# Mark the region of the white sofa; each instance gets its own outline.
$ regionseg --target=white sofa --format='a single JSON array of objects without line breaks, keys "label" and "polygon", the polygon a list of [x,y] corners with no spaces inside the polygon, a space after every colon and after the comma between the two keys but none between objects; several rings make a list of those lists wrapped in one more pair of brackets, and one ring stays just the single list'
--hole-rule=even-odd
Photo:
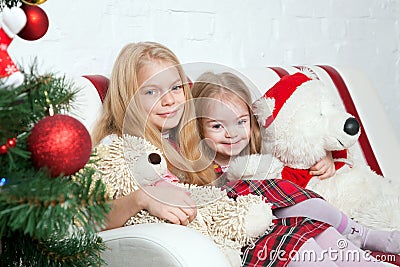
[{"label": "white sofa", "polygon": [[[102,232],[100,234],[108,248],[102,255],[103,259],[111,266],[216,266],[221,267],[230,265],[224,256],[212,242],[193,230],[180,226],[168,224],[153,224],[151,225],[140,225],[120,228]],[[356,116],[361,121],[363,134],[358,144],[359,153],[365,156],[366,161],[376,173],[381,173],[385,176],[396,177],[398,161],[396,156],[400,154],[400,144],[386,115],[385,110],[375,90],[365,73],[353,68],[334,66],[307,66],[315,71],[321,80],[327,83],[337,96],[342,98],[344,104],[349,112]],[[188,64],[184,66],[190,79],[194,81],[201,72],[211,70],[218,72],[227,70],[235,72],[244,79],[252,91],[254,100],[260,96],[277,81],[281,75],[298,71],[297,67],[265,67],[237,70],[210,63]],[[78,96],[78,105],[72,113],[76,117],[90,130],[101,107],[101,102],[96,89],[87,78],[80,77],[77,82],[83,89]]]}]

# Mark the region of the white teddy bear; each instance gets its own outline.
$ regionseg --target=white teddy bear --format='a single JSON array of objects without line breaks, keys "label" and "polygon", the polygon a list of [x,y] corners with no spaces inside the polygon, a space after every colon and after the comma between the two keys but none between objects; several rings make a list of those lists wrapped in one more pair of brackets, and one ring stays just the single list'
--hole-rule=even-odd
[{"label": "white teddy bear", "polygon": [[[225,191],[213,186],[191,186],[176,183],[176,186],[181,186],[189,191],[198,208],[197,217],[187,226],[197,230],[214,241],[222,250],[228,258],[232,266],[241,266],[241,248],[252,243],[257,238],[266,232],[272,225],[272,217],[271,205],[264,202],[263,197],[252,195],[240,196],[235,200],[228,197]],[[157,148],[142,138],[139,138],[125,134],[122,138],[115,138],[110,145],[101,145],[97,147],[97,160],[96,165],[103,181],[107,184],[114,199],[127,195],[145,185],[155,185],[167,171],[166,162],[161,153]],[[159,223],[167,221],[151,215],[143,209],[137,215],[130,218],[125,225],[148,223]]]},{"label": "white teddy bear", "polygon": [[[244,166],[248,165],[246,173],[257,174],[255,178],[282,178],[290,180],[319,194],[336,207],[351,217],[368,227],[378,229],[400,229],[400,216],[399,212],[400,196],[399,183],[386,177],[379,176],[369,168],[355,151],[355,144],[360,134],[360,125],[355,118],[344,110],[343,106],[324,84],[320,80],[300,72],[292,75],[285,76],[254,103],[254,109],[261,127],[264,149],[269,155],[253,155],[249,158],[239,158],[231,164],[231,180],[243,176]],[[332,151],[333,155],[339,154],[335,164],[345,165],[338,168],[334,177],[322,180],[308,175],[308,169],[325,156],[328,151]],[[262,161],[262,166],[253,163]]]}]

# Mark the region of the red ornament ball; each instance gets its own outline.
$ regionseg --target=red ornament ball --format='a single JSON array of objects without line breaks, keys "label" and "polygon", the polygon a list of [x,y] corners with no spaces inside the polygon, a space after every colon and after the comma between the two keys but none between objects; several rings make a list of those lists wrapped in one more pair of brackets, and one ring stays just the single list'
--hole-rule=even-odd
[{"label": "red ornament ball", "polygon": [[45,35],[48,29],[49,25],[49,21],[47,15],[41,7],[34,5],[30,5],[22,4],[21,9],[25,12],[27,19],[26,25],[24,27],[17,35],[21,38],[25,40],[31,41],[39,39]]},{"label": "red ornament ball", "polygon": [[7,146],[10,147],[15,147],[16,145],[16,141],[18,140],[14,137],[15,138],[11,138],[7,140]]},{"label": "red ornament ball", "polygon": [[42,168],[44,167],[48,169],[52,177],[57,177],[61,175],[72,175],[81,169],[88,161],[92,151],[92,145],[90,136],[84,125],[76,119],[67,115],[57,114],[57,115],[45,117],[34,126],[28,139],[28,146],[31,153],[31,158],[33,163],[36,168]]},{"label": "red ornament ball", "polygon": [[0,146],[0,154],[7,154],[8,152],[8,146],[4,144]]}]

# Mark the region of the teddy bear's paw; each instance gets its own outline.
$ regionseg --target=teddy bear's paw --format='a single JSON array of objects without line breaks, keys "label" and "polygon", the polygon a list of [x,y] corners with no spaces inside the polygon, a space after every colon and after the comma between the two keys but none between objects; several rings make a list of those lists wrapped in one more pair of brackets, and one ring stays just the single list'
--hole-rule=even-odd
[{"label": "teddy bear's paw", "polygon": [[227,177],[229,181],[238,180],[261,180],[275,178],[279,177],[282,168],[282,164],[279,160],[275,158],[270,154],[251,154],[253,155],[248,155],[236,157],[231,163],[227,173]]},{"label": "teddy bear's paw", "polygon": [[273,213],[272,215],[271,205],[263,201],[261,202],[252,204],[249,208],[245,220],[245,229],[247,236],[252,238],[256,238],[260,236],[266,232],[272,225]]}]

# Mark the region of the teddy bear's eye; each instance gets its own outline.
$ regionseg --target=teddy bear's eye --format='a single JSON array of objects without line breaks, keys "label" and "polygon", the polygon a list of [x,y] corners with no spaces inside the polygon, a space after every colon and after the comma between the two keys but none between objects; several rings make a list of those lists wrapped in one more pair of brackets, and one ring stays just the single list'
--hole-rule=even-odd
[{"label": "teddy bear's eye", "polygon": [[151,153],[150,155],[149,153],[148,160],[149,162],[154,165],[162,163],[161,162],[161,156],[159,154],[155,153]]}]

